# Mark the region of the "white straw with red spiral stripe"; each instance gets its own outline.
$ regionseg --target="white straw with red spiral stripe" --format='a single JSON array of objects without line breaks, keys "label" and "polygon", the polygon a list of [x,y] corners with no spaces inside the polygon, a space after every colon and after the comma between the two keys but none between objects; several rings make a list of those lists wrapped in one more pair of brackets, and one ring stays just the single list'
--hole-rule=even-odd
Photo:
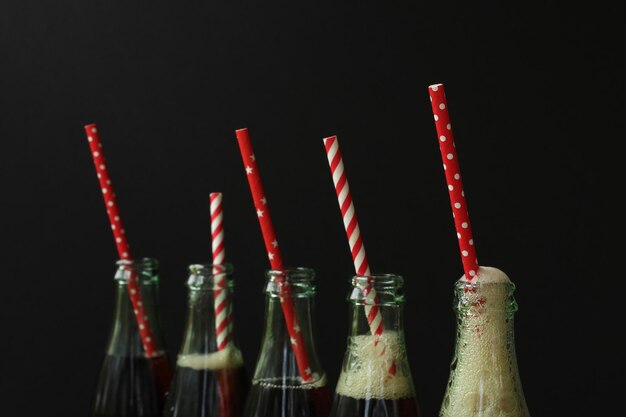
[{"label": "white straw with red spiral stripe", "polygon": [[[284,267],[273,225],[270,215],[268,203],[263,188],[255,157],[250,140],[248,130],[245,128],[236,130],[236,135],[250,188],[268,256],[272,269],[282,271]],[[298,324],[290,289],[288,282],[276,280],[280,287],[279,291],[281,306],[286,323],[286,327],[291,340],[291,344],[295,355],[297,367],[304,382],[308,382],[313,378],[309,364],[308,353]]]},{"label": "white straw with red spiral stripe", "polygon": [[[107,168],[97,128],[95,124],[90,124],[85,126],[87,137],[104,199],[105,205],[116,244],[120,259],[126,260],[132,259],[124,228],[123,227],[117,203]],[[152,357],[161,354],[156,349],[150,325],[145,314],[136,275],[131,275],[128,284],[129,293],[145,352],[148,357]]]},{"label": "white straw with red spiral stripe", "polygon": [[224,234],[222,200],[222,193],[210,193],[210,200],[211,227],[212,239],[212,261],[215,266],[213,270],[214,280],[214,301],[216,336],[218,350],[222,350],[227,347],[231,340],[232,330],[232,310],[229,298],[229,291],[227,287],[227,280],[225,268],[219,268],[225,263]]},{"label": "white straw with red spiral stripe", "polygon": [[473,279],[479,268],[465,196],[454,140],[446,98],[443,84],[433,84],[428,87],[443,164],[458,239],[465,276],[468,281]]},{"label": "white straw with red spiral stripe", "polygon": [[[352,256],[356,274],[360,276],[370,276],[370,271],[360,230],[341,154],[336,136],[332,136],[323,139],[340,209]],[[364,308],[371,334],[376,337],[374,345],[383,355],[385,349],[379,338],[384,331],[382,317],[378,303],[377,292],[370,281],[367,286],[361,287],[365,297]],[[389,370],[390,375],[395,374],[396,369],[394,363]]]}]

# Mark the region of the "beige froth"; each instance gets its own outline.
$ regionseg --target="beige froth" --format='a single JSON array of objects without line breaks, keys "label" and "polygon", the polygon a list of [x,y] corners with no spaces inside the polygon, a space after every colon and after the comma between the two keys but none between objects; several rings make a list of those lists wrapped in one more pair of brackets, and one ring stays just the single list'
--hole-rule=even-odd
[{"label": "beige froth", "polygon": [[[512,322],[507,321],[508,312],[505,308],[509,291],[507,284],[511,282],[505,273],[495,268],[481,267],[473,281],[479,283],[476,293],[465,293],[471,303],[476,302],[465,316],[462,326],[458,329],[457,354],[456,367],[440,413],[440,417],[529,417],[522,396],[517,393],[521,389],[515,359],[514,345],[507,346],[508,332],[512,332]],[[465,275],[460,280],[466,282]]]},{"label": "beige froth", "polygon": [[235,347],[230,346],[222,350],[206,354],[197,354],[179,355],[177,361],[177,366],[191,368],[195,370],[209,370],[230,369],[240,367],[243,365],[243,360],[241,352]]},{"label": "beige froth", "polygon": [[[381,337],[381,342],[385,344],[386,348],[383,355],[379,355],[379,350],[374,347],[374,336],[370,335],[354,336],[350,338],[347,363],[350,364],[347,369],[343,369],[337,384],[336,392],[341,395],[359,399],[396,399],[413,397],[415,394],[406,356],[404,341],[400,340],[397,332],[385,331]],[[390,376],[388,370],[395,361],[398,370],[395,376]]]}]

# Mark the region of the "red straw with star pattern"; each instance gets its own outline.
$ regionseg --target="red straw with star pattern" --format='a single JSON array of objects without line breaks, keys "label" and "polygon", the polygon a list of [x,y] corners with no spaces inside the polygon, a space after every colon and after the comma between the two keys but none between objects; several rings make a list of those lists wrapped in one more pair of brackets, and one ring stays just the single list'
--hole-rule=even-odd
[{"label": "red straw with star pattern", "polygon": [[466,279],[470,281],[475,277],[479,267],[469,217],[459,166],[445,93],[444,84],[433,84],[428,87],[443,164],[458,239],[463,267]]},{"label": "red straw with star pattern", "polygon": [[[120,260],[131,260],[132,257],[120,215],[115,195],[106,165],[96,124],[89,124],[84,127],[92,155],[110,223]],[[143,306],[137,275],[132,273],[132,269],[127,285],[142,343],[147,357],[152,358],[159,387],[163,393],[167,391],[171,375],[168,361],[163,351],[157,351],[152,330]]]},{"label": "red straw with star pattern", "polygon": [[[284,268],[268,206],[254,154],[247,129],[236,129],[236,135],[257,214],[268,256],[272,269],[282,271]],[[292,342],[292,347],[294,351],[298,368],[303,381],[307,382],[312,379],[308,356],[305,347],[303,338],[299,328],[292,299],[290,295],[290,287],[285,283],[280,286],[281,305],[285,319],[287,330]]]}]

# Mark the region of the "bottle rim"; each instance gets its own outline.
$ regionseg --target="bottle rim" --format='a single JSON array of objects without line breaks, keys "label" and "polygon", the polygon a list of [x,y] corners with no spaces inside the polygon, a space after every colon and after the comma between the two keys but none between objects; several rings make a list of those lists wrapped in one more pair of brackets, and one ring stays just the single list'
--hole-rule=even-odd
[{"label": "bottle rim", "polygon": [[281,270],[273,269],[266,270],[266,277],[270,278],[279,277],[286,277],[290,281],[310,281],[314,280],[315,276],[315,272],[312,268],[306,267],[286,267]]},{"label": "bottle rim", "polygon": [[144,258],[134,259],[120,259],[115,262],[118,267],[129,266],[145,268],[151,268],[156,269],[159,265],[157,258],[145,257]]},{"label": "bottle rim", "polygon": [[202,275],[206,277],[221,274],[231,275],[234,271],[234,266],[230,263],[226,262],[221,264],[205,263],[195,263],[188,265],[187,269],[190,274]]},{"label": "bottle rim", "polygon": [[159,265],[158,260],[154,258],[145,257],[138,259],[122,259],[116,261],[117,270],[113,279],[121,283],[126,283],[133,276],[132,271],[135,271],[139,277],[140,276],[139,282],[143,284],[155,284],[159,282],[158,271]]},{"label": "bottle rim", "polygon": [[312,268],[304,267],[287,267],[281,270],[270,269],[266,271],[266,275],[267,281],[264,292],[269,296],[274,297],[285,297],[284,289],[288,286],[291,290],[289,294],[290,298],[302,298],[314,296],[316,292],[315,281],[315,272]]}]

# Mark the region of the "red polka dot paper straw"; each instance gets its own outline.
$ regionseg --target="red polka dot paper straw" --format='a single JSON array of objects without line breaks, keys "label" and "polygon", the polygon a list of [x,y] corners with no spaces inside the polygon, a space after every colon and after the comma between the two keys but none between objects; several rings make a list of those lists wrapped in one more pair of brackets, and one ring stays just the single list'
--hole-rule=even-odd
[{"label": "red polka dot paper straw", "polygon": [[[275,270],[284,270],[283,263],[269,210],[267,199],[263,188],[247,128],[235,130],[242,158],[262,233],[271,267]],[[292,345],[296,358],[297,365],[302,379],[306,382],[312,379],[308,356],[295,312],[288,282],[280,284],[281,300],[281,306],[285,317],[287,330],[290,336]]]},{"label": "red polka dot paper straw", "polygon": [[[213,271],[214,277],[214,300],[215,316],[216,334],[218,350],[222,350],[227,347],[231,340],[232,330],[232,310],[229,300],[227,287],[227,281],[223,269],[215,267]],[[223,265],[225,261],[224,236],[222,198],[222,193],[210,193],[210,200],[211,227],[212,235],[212,253],[214,265]]]},{"label": "red polka dot paper straw", "polygon": [[[327,157],[336,192],[341,213],[351,252],[356,274],[360,276],[370,276],[370,271],[360,230],[341,154],[336,136],[332,136],[323,139]],[[371,333],[376,337],[374,344],[379,350],[380,354],[384,354],[384,345],[377,339],[384,332],[382,317],[378,304],[378,297],[375,289],[371,283],[362,288],[365,298],[364,307]],[[395,374],[395,364],[389,370],[390,374]]]},{"label": "red polka dot paper straw", "polygon": [[461,255],[465,275],[467,280],[473,280],[479,267],[469,217],[459,166],[445,93],[444,84],[435,84],[428,87],[429,91],[432,109],[446,178]]},{"label": "red polka dot paper straw", "polygon": [[[124,260],[131,259],[131,254],[122,222],[112,185],[106,165],[98,132],[95,123],[85,126],[88,141],[91,151],[109,219],[120,258]],[[144,311],[137,280],[137,275],[128,280],[128,288],[135,315],[146,354],[149,357],[159,354],[156,350],[151,330]]]}]

